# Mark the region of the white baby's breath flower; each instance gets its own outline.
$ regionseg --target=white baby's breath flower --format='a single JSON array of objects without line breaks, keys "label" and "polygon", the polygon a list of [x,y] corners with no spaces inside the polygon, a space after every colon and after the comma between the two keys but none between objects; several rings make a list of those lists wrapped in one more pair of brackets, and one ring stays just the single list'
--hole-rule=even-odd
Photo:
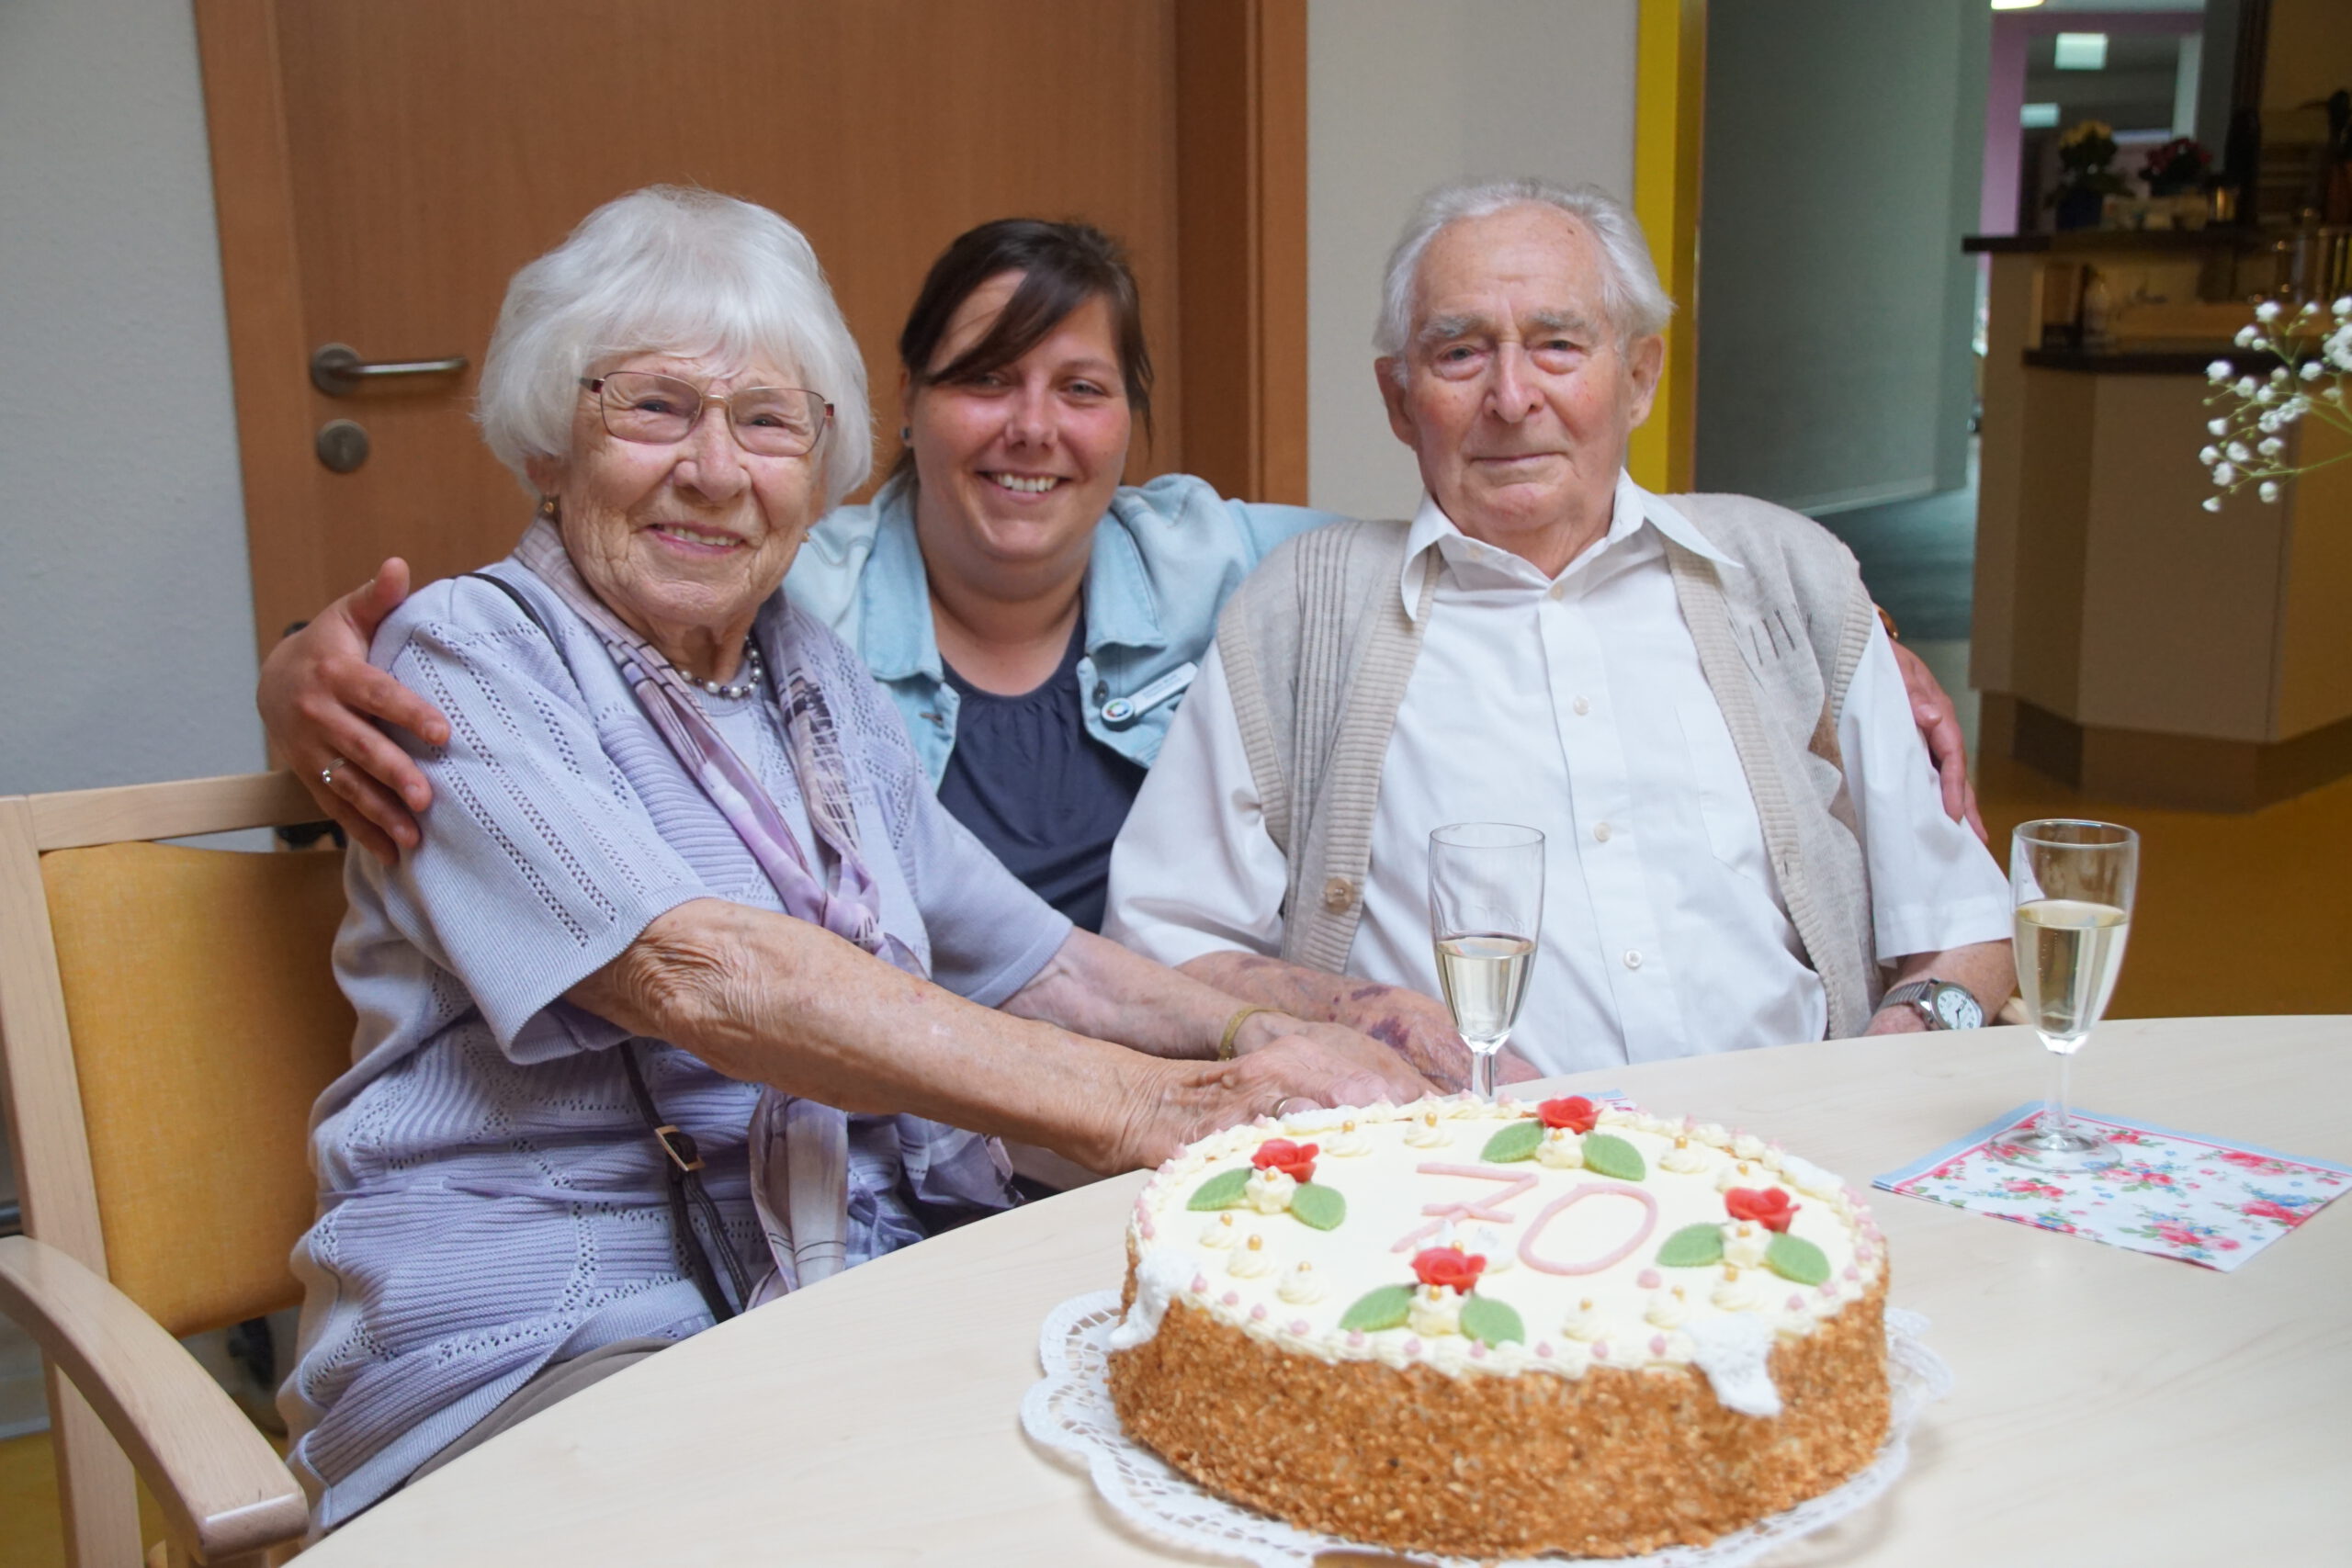
[{"label": "white baby's breath flower", "polygon": [[2209,497],[2201,503],[2204,510],[2210,513],[2218,513],[2222,510],[2222,503],[2220,496]]},{"label": "white baby's breath flower", "polygon": [[2255,313],[2257,321],[2267,323],[2276,320],[2280,313],[2280,307],[2276,301],[2264,301],[2256,306]]},{"label": "white baby's breath flower", "polygon": [[2248,463],[2251,459],[2252,454],[2250,450],[2244,443],[2233,441],[2226,446],[2226,454],[2231,462],[2241,465]]},{"label": "white baby's breath flower", "polygon": [[2316,381],[2324,372],[2324,367],[2320,361],[2312,360],[2302,365],[2300,371],[2301,378],[2306,381]]},{"label": "white baby's breath flower", "polygon": [[2209,382],[2214,385],[2222,385],[2231,379],[2233,367],[2228,360],[2217,359],[2211,363],[2207,368]]},{"label": "white baby's breath flower", "polygon": [[2249,347],[2253,345],[2256,335],[2256,329],[2249,324],[2239,329],[2233,336],[2233,342],[2239,347]]},{"label": "white baby's breath flower", "polygon": [[2275,503],[2279,498],[2280,487],[2276,481],[2265,480],[2258,486],[2258,494],[2263,502]]},{"label": "white baby's breath flower", "polygon": [[2266,406],[2271,405],[2278,400],[2278,395],[2276,389],[2266,384],[2258,389],[2253,395],[2253,400],[2256,403]]},{"label": "white baby's breath flower", "polygon": [[2256,397],[2259,384],[2251,375],[2241,378],[2233,386],[2232,389],[2242,399],[2252,399]]},{"label": "white baby's breath flower", "polygon": [[2215,484],[2225,486],[2229,484],[2234,476],[2235,469],[2228,462],[2215,465],[2212,470],[2212,479]]},{"label": "white baby's breath flower", "polygon": [[2221,460],[2222,454],[2216,446],[2209,445],[2200,449],[2198,459],[2202,465],[2210,466]]},{"label": "white baby's breath flower", "polygon": [[2273,384],[2285,382],[2289,378],[2289,372],[2283,367],[2272,370],[2269,375],[2269,379]]},{"label": "white baby's breath flower", "polygon": [[2278,415],[2273,412],[2265,412],[2256,422],[2258,428],[2267,434],[2275,433],[2281,428],[2281,422]]},{"label": "white baby's breath flower", "polygon": [[2284,450],[2284,443],[2274,435],[2260,442],[2256,450],[2266,457],[2276,457]]},{"label": "white baby's breath flower", "polygon": [[2339,318],[2352,317],[2352,294],[2335,299],[2332,308],[2334,314]]}]

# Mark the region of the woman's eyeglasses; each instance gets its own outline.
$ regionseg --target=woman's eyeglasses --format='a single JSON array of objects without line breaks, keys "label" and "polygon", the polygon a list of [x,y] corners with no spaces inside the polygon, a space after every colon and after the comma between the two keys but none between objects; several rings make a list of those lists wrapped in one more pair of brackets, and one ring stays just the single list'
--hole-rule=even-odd
[{"label": "woman's eyeglasses", "polygon": [[813,450],[832,417],[832,406],[813,390],[767,387],[741,389],[725,395],[711,395],[681,378],[648,372],[624,371],[581,380],[582,387],[596,397],[605,430],[617,439],[643,445],[673,445],[684,440],[698,423],[708,404],[723,405],[739,445],[748,453],[767,457],[799,457]]}]

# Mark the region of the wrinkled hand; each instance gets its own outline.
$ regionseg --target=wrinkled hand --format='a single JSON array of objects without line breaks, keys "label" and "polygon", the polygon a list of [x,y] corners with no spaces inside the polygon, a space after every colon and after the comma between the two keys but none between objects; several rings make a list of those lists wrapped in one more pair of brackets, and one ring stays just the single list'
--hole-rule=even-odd
[{"label": "wrinkled hand", "polygon": [[[1249,1020],[1237,1042],[1237,1053],[1245,1056],[1291,1042],[1316,1047],[1381,1080],[1387,1087],[1376,1097],[1400,1105],[1442,1090],[1408,1065],[1400,1053],[1358,1031],[1335,1023],[1306,1021],[1279,1013],[1261,1013]],[[1335,1103],[1364,1104],[1371,1101],[1352,1100]]]},{"label": "wrinkled hand", "polygon": [[[305,627],[279,642],[264,662],[255,701],[278,761],[296,773],[317,803],[351,837],[390,864],[422,840],[416,817],[430,805],[432,789],[409,755],[370,722],[375,718],[407,729],[430,745],[446,744],[450,731],[439,710],[368,661],[373,637],[385,617],[409,595],[409,569],[398,557],[386,561],[369,582],[337,600]],[[334,762],[332,788],[321,774]]]},{"label": "wrinkled hand", "polygon": [[1227,1062],[1136,1057],[1131,1066],[1134,1087],[1112,1136],[1108,1171],[1156,1167],[1195,1139],[1261,1116],[1278,1116],[1314,1108],[1365,1104],[1394,1096],[1388,1079],[1311,1041],[1291,1036]]},{"label": "wrinkled hand", "polygon": [[[1364,1033],[1392,1051],[1442,1092],[1460,1092],[1469,1086],[1472,1053],[1455,1030],[1450,1011],[1438,999],[1407,987],[1364,986],[1350,994],[1355,1015]],[[1497,1085],[1529,1080],[1543,1076],[1533,1066],[1506,1048],[1497,1060]]]},{"label": "wrinkled hand", "polygon": [[1979,840],[1990,843],[1967,773],[1964,739],[1954,715],[1953,705],[1924,661],[1913,651],[1898,643],[1891,643],[1915,718],[1938,771],[1946,815],[1969,826]]}]

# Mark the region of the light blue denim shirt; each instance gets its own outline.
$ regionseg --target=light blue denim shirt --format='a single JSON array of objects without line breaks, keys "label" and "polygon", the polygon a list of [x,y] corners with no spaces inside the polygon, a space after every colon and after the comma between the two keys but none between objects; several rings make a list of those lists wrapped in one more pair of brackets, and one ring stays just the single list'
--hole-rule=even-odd
[{"label": "light blue denim shirt", "polygon": [[[1333,514],[1299,507],[1227,501],[1197,477],[1170,474],[1117,491],[1096,531],[1084,589],[1085,649],[1076,667],[1084,722],[1093,739],[1146,768],[1154,761],[1183,689],[1214,637],[1216,616],[1226,599],[1272,547],[1284,539],[1338,519]],[[901,710],[919,759],[936,787],[954,747],[959,694],[947,683],[934,633],[925,566],[915,535],[912,480],[895,477],[867,504],[840,508],[816,524],[785,581],[787,593],[855,648]]]}]

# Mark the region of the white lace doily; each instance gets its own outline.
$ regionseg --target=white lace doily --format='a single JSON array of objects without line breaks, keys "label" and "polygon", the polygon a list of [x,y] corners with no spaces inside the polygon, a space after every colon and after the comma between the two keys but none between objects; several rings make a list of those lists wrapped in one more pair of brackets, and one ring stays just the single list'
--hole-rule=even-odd
[{"label": "white lace doily", "polygon": [[[1028,1436],[1059,1461],[1087,1470],[1104,1502],[1137,1534],[1169,1548],[1265,1568],[1311,1568],[1316,1553],[1362,1545],[1297,1528],[1210,1494],[1125,1435],[1109,1396],[1104,1338],[1120,1315],[1118,1292],[1101,1291],[1071,1299],[1049,1313],[1041,1331],[1039,1352],[1045,1376],[1024,1396],[1021,1418]],[[1947,1365],[1920,1341],[1928,1323],[1921,1314],[1889,1307],[1885,1314],[1892,1404],[1888,1436],[1874,1462],[1838,1488],[1700,1548],[1678,1546],[1643,1556],[1600,1560],[1549,1556],[1510,1563],[1481,1562],[1477,1568],[1556,1568],[1568,1562],[1607,1562],[1612,1568],[1736,1568],[1861,1507],[1883,1493],[1906,1466],[1908,1431],[1924,1406],[1950,1393],[1953,1381]],[[1416,1552],[1412,1561],[1471,1568],[1471,1560],[1429,1558]]]}]

